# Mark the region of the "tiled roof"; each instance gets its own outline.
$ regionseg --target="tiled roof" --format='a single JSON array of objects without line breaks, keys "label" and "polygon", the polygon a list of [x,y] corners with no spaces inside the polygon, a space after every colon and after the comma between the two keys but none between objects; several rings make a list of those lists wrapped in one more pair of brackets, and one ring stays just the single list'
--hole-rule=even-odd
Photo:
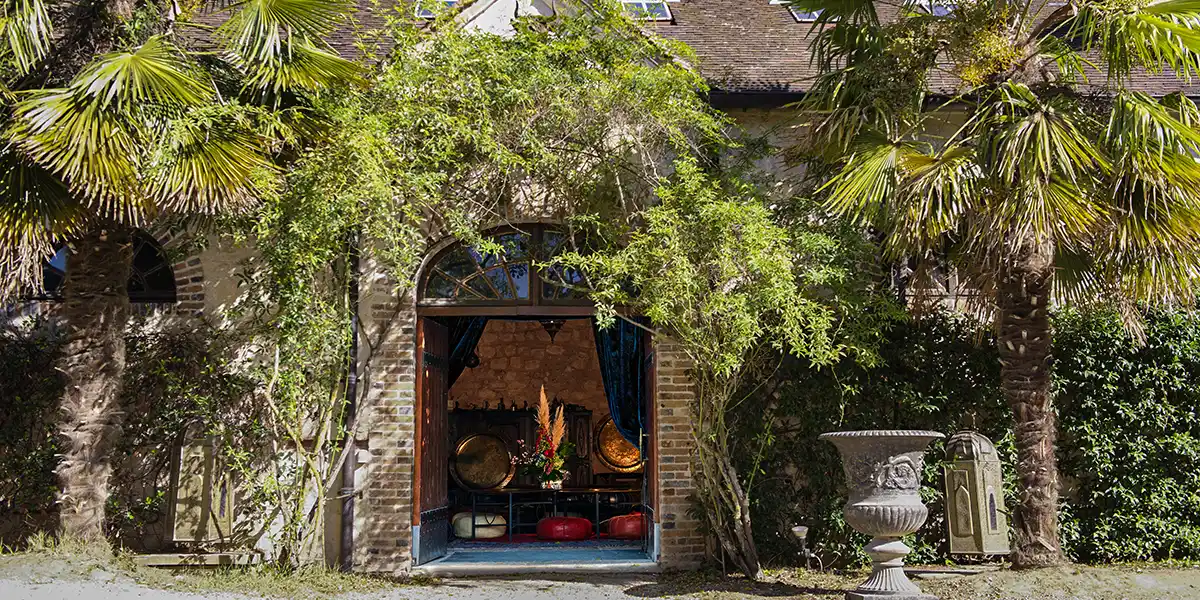
[{"label": "tiled roof", "polygon": [[[811,60],[811,40],[815,32],[812,23],[797,22],[786,6],[773,4],[768,0],[681,0],[669,3],[675,21],[647,24],[647,28],[687,43],[698,54],[700,70],[717,92],[754,94],[775,93],[799,94],[807,89],[817,71]],[[1182,90],[1193,96],[1200,95],[1200,83],[1182,81],[1169,73],[1157,75],[1142,72],[1133,75],[1130,87],[1158,96]],[[932,86],[950,94],[956,86],[953,76],[945,72],[933,75]],[[1090,80],[1100,84],[1106,79],[1102,74],[1091,72]]]},{"label": "tiled roof", "polygon": [[[811,40],[815,32],[813,23],[797,22],[786,6],[772,3],[768,0],[681,0],[669,2],[673,21],[645,22],[644,29],[687,43],[696,53],[701,71],[717,94],[741,96],[796,96],[808,89],[817,71],[811,60]],[[1200,82],[1184,82],[1169,74],[1159,75],[1140,73],[1133,76],[1132,87],[1158,96],[1181,90],[1200,97]],[[344,56],[355,56],[354,35],[350,27],[342,27],[331,36],[330,42]],[[358,0],[359,9],[355,17],[360,28],[378,27],[384,20],[371,12],[372,0]],[[932,85],[944,92],[952,92],[956,83],[952,75],[944,73],[934,74]],[[495,0],[465,0],[459,6],[477,5],[482,10]],[[207,15],[197,19],[209,25],[219,24],[223,18]],[[1091,81],[1104,82],[1103,75],[1094,73]]]},{"label": "tiled roof", "polygon": [[647,28],[666,36],[685,42],[697,52],[701,71],[709,80],[714,89],[729,92],[802,92],[817,72],[810,60],[810,35],[813,25],[796,21],[786,6],[771,3],[767,0],[683,0],[669,4],[675,21],[649,24]]}]

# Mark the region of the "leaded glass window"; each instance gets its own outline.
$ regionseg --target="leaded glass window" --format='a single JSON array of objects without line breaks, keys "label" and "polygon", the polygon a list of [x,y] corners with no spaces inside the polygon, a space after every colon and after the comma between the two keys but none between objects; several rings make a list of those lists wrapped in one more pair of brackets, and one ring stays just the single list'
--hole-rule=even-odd
[{"label": "leaded glass window", "polygon": [[[131,302],[168,304],[176,302],[176,288],[173,270],[164,250],[148,235],[139,231],[133,235],[133,257],[131,273],[127,285],[127,292]],[[65,279],[67,256],[67,249],[63,246],[43,267],[43,293],[40,298],[46,300],[61,300],[61,289]]]},{"label": "leaded glass window", "polygon": [[527,231],[506,231],[489,236],[502,248],[502,252],[488,252],[461,244],[456,244],[441,252],[426,269],[420,302],[429,305],[462,304],[506,305],[566,302],[579,303],[582,296],[573,288],[582,284],[583,279],[575,270],[555,268],[543,271],[534,268],[535,263],[542,262],[564,250],[566,238],[562,233],[538,227]]}]

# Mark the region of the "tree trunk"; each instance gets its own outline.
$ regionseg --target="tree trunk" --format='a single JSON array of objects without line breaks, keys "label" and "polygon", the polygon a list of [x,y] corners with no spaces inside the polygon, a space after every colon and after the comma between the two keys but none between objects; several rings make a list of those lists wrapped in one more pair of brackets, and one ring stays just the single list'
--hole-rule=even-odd
[{"label": "tree trunk", "polygon": [[1017,251],[1003,268],[998,288],[999,347],[1002,391],[1014,414],[1014,430],[1017,455],[1018,503],[1014,516],[1015,536],[1012,559],[1015,569],[1052,566],[1063,562],[1058,529],[1058,502],[1059,482],[1055,450],[1056,434],[1056,418],[1052,403],[1050,363],[1051,359],[1051,331],[1049,319],[1049,299],[1053,278],[1053,245],[1049,241],[1019,240]]},{"label": "tree trunk", "polygon": [[130,310],[126,286],[130,274],[132,257],[131,231],[121,226],[94,229],[72,244],[68,257],[65,281],[63,315],[67,328],[67,342],[60,366],[66,381],[61,408],[63,414],[59,429],[64,447],[57,473],[60,486],[59,506],[61,531],[64,536],[88,540],[103,539],[105,507],[111,471],[111,452],[120,431],[121,420],[120,393],[125,362],[124,331]]},{"label": "tree trunk", "polygon": [[732,461],[729,450],[729,430],[724,419],[733,386],[720,384],[693,369],[692,378],[697,391],[693,409],[693,438],[696,444],[697,458],[694,476],[697,496],[702,508],[702,516],[724,551],[738,569],[750,580],[762,580],[763,573],[753,536],[749,496]]}]

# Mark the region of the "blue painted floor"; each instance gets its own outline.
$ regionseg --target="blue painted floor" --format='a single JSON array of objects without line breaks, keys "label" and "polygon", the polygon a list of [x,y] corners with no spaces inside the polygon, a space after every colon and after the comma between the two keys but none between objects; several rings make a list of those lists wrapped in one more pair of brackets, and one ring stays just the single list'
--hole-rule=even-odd
[{"label": "blue painted floor", "polygon": [[611,563],[644,563],[648,561],[646,554],[640,549],[560,548],[527,548],[520,551],[509,551],[505,552],[473,550],[452,550],[450,555],[438,561],[439,565],[470,564],[583,564],[596,562]]}]

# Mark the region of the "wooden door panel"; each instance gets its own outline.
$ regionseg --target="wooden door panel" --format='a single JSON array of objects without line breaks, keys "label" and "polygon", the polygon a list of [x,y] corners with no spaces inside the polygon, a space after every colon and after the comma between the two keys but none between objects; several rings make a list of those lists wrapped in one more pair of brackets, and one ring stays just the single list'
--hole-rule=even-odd
[{"label": "wooden door panel", "polygon": [[449,460],[448,385],[449,332],[446,327],[425,317],[419,325],[418,338],[419,360],[418,364],[416,442],[417,453],[414,483],[416,504],[414,508],[414,563],[421,565],[446,554],[449,537],[448,464]]}]

